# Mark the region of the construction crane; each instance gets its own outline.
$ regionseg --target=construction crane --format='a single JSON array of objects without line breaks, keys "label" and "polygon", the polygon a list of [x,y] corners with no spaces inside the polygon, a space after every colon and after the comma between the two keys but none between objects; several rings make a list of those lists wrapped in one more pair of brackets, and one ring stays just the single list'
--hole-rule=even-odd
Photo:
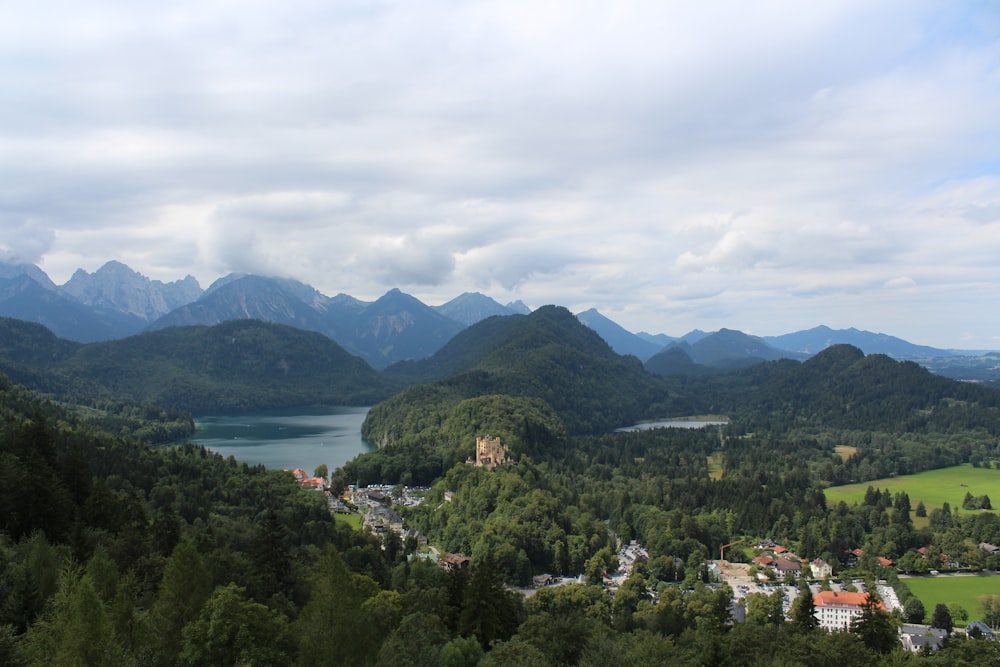
[{"label": "construction crane", "polygon": [[741,543],[745,541],[745,538],[730,543],[728,544],[720,545],[720,561],[725,561],[724,555],[726,549],[730,547]]}]

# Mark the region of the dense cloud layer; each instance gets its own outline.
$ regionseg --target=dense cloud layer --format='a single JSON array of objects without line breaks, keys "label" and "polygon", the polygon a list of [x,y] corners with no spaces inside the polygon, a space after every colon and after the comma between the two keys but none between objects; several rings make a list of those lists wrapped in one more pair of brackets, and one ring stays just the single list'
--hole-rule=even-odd
[{"label": "dense cloud layer", "polygon": [[1000,279],[1000,14],[991,3],[885,2],[756,3],[570,2],[178,2],[163,4],[97,0],[86,7],[43,0],[10,7],[0,25],[0,254],[40,263],[59,282],[115,258],[155,278],[170,280],[192,273],[204,283],[232,271],[292,276],[324,291],[373,298],[395,285],[434,304],[471,289],[536,305],[555,302],[579,310],[594,306],[633,330],[673,333],[727,326],[769,335],[824,324],[879,330],[946,347],[999,347],[996,296]]}]

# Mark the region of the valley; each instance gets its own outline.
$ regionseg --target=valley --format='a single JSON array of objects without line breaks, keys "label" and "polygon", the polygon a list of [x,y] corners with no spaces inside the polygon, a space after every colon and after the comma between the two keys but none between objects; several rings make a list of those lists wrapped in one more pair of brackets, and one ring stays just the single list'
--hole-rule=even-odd
[{"label": "valley", "polygon": [[[254,319],[167,327],[116,340],[85,343],[63,340],[35,323],[0,318],[0,367],[10,377],[0,386],[1,590],[17,591],[0,604],[3,658],[36,664],[55,651],[70,651],[85,607],[106,620],[85,635],[104,651],[175,666],[199,651],[201,631],[258,624],[253,646],[292,663],[318,651],[334,662],[377,664],[420,650],[434,665],[460,646],[482,664],[522,650],[538,664],[587,664],[593,655],[614,655],[627,664],[698,662],[722,654],[726,665],[765,661],[819,664],[828,655],[867,665],[903,649],[893,624],[929,622],[934,615],[900,575],[927,571],[997,571],[1000,555],[983,547],[1000,543],[1000,518],[993,509],[942,512],[927,493],[927,517],[917,516],[920,488],[889,483],[959,470],[972,490],[972,473],[995,473],[1000,461],[1000,390],[935,375],[919,364],[836,344],[805,357],[735,362],[721,351],[742,336],[729,330],[686,343],[707,366],[688,356],[689,373],[654,373],[636,357],[622,354],[565,308],[546,306],[528,313],[489,317],[463,327],[432,353],[377,369],[321,333]],[[300,438],[325,442],[340,437],[332,418],[348,417],[350,432],[363,434],[337,462],[324,455],[333,496],[355,485],[427,487],[420,505],[393,505],[390,493],[375,501],[388,518],[379,531],[333,519],[327,498],[273,467],[308,467]],[[872,633],[817,630],[826,579],[878,592],[898,602],[872,616],[883,630]],[[276,431],[266,444],[227,449],[252,420]],[[698,414],[709,427],[615,429]],[[487,435],[505,448],[493,465],[476,465],[476,442]],[[994,648],[964,639],[936,654],[953,659]],[[529,598],[512,591],[535,585],[536,577],[567,584],[538,587]],[[208,434],[211,420],[219,438],[199,444],[195,422]],[[864,493],[837,497],[837,486],[863,484]],[[276,449],[280,460],[257,457],[261,446]],[[178,427],[195,440],[175,444]],[[624,554],[641,554],[623,571]]]}]

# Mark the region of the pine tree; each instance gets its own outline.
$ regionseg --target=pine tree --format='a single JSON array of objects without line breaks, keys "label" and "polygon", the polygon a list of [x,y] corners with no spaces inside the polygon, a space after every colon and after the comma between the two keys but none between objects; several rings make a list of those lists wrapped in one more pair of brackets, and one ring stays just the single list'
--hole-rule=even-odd
[{"label": "pine tree", "polygon": [[183,627],[198,617],[204,603],[211,593],[211,579],[195,546],[186,539],[181,539],[166,564],[157,600],[150,612],[151,626],[155,636],[160,664],[174,664],[180,651]]},{"label": "pine tree", "polygon": [[797,631],[806,632],[811,632],[819,627],[819,622],[815,615],[815,606],[814,597],[811,590],[808,585],[803,585],[798,596],[793,604],[792,613],[792,625]]},{"label": "pine tree", "polygon": [[880,598],[874,591],[874,587],[869,585],[869,591],[862,606],[862,612],[851,624],[850,631],[860,637],[867,648],[878,653],[890,653],[898,644],[898,638],[890,616],[882,607]]},{"label": "pine tree", "polygon": [[947,606],[942,603],[937,603],[932,616],[931,624],[931,628],[944,629],[950,634],[953,629],[953,621],[951,613]]}]

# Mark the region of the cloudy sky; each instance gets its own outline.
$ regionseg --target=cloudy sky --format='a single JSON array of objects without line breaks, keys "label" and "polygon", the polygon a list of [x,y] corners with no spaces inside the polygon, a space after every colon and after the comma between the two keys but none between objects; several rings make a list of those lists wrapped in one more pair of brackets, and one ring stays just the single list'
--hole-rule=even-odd
[{"label": "cloudy sky", "polygon": [[39,265],[61,284],[79,267],[92,272],[112,258],[165,282],[192,274],[204,285],[232,271],[294,277],[323,291],[372,300],[394,286],[436,305],[468,290],[538,306],[556,302],[577,312],[593,307],[630,329],[673,334],[730,327],[764,336],[823,325],[866,328],[941,347],[996,348],[1000,346],[1000,10],[996,2],[899,0],[814,2],[545,1],[181,0],[167,3],[37,0],[7,4],[0,29],[0,256]]}]

